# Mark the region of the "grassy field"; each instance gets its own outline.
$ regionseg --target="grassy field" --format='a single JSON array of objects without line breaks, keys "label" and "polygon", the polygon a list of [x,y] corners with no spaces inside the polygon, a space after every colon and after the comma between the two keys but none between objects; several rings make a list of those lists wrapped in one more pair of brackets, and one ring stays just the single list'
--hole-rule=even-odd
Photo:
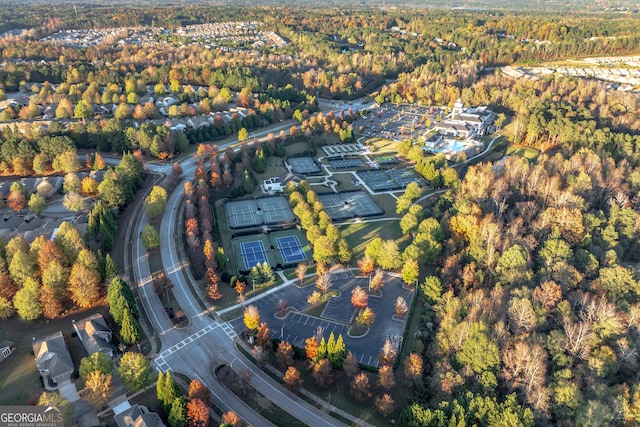
[{"label": "grassy field", "polygon": [[507,156],[512,155],[517,155],[522,157],[530,161],[535,161],[539,155],[540,151],[534,148],[526,146],[518,145],[514,145],[512,144],[507,147],[506,154]]},{"label": "grassy field", "polygon": [[410,243],[410,237],[402,234],[398,221],[380,221],[368,223],[362,222],[351,224],[342,225],[338,226],[343,236],[347,241],[352,249],[353,253],[353,260],[361,259],[364,255],[365,248],[368,243],[375,238],[379,237],[383,240],[395,240],[398,244],[401,251]]},{"label": "grassy field", "polygon": [[364,140],[363,143],[371,148],[371,153],[393,152],[397,152],[397,149],[399,142],[387,139],[374,137]]}]

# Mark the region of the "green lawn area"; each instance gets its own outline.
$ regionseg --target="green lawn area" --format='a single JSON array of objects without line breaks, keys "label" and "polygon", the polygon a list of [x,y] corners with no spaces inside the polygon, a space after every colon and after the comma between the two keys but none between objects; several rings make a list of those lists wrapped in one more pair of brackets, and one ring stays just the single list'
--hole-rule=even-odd
[{"label": "green lawn area", "polygon": [[526,146],[510,144],[506,151],[506,155],[517,155],[522,157],[530,161],[535,161],[539,155],[540,151],[534,148]]},{"label": "green lawn area", "polygon": [[399,142],[388,139],[374,137],[361,141],[366,145],[370,147],[372,153],[389,152],[397,152],[397,149]]},{"label": "green lawn area", "polygon": [[362,258],[367,244],[376,237],[379,237],[383,240],[395,240],[398,244],[401,252],[410,242],[410,237],[402,234],[398,221],[380,221],[368,223],[364,222],[337,226],[352,249],[353,253],[352,260],[357,260]]}]

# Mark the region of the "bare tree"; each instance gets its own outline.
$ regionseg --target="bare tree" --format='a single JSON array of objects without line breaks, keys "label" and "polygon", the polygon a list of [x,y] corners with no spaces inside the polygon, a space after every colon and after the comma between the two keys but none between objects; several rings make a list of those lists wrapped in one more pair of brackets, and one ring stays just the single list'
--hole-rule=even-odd
[{"label": "bare tree", "polygon": [[318,276],[316,280],[316,288],[322,293],[323,297],[327,294],[328,290],[332,287],[332,281],[329,273],[325,273]]}]

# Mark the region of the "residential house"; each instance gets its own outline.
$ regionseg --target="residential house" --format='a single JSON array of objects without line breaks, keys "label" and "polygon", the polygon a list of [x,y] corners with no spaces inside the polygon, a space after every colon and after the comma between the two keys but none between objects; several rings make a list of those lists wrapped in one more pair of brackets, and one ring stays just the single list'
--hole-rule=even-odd
[{"label": "residential house", "polygon": [[15,343],[11,341],[6,340],[2,340],[1,342],[0,340],[0,362],[9,357],[15,349]]},{"label": "residential house", "polygon": [[165,427],[165,425],[160,418],[157,413],[148,411],[146,407],[136,404],[123,412],[115,416],[114,418],[118,427]]},{"label": "residential house", "polygon": [[65,342],[62,332],[57,332],[37,340],[33,338],[32,345],[36,361],[36,365],[45,382],[45,387],[55,389],[60,382],[70,379],[74,369],[73,363]]},{"label": "residential house", "polygon": [[73,326],[88,355],[91,355],[97,352],[103,353],[110,357],[113,357],[113,348],[111,344],[112,332],[106,323],[104,317],[100,314],[96,313],[89,317],[78,321],[73,321]]}]

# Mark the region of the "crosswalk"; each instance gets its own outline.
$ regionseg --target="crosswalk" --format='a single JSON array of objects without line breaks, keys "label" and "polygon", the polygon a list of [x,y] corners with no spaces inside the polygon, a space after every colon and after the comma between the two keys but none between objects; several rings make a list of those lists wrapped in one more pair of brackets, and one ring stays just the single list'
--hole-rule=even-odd
[{"label": "crosswalk", "polygon": [[172,369],[166,360],[169,356],[185,348],[210,332],[218,328],[222,329],[232,340],[237,337],[237,333],[230,324],[225,322],[226,323],[212,323],[189,336],[169,348],[164,350],[156,357],[155,362],[157,369],[166,372]]}]

